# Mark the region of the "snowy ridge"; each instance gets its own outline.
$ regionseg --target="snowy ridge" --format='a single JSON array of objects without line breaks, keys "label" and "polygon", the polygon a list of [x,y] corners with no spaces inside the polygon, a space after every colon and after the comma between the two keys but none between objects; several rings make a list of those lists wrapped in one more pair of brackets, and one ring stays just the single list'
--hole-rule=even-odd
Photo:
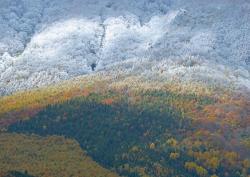
[{"label": "snowy ridge", "polygon": [[[20,90],[43,86],[80,75],[101,71],[114,73],[119,72],[142,75],[154,79],[162,78],[166,80],[191,81],[227,86],[232,84],[237,87],[250,89],[250,2],[246,0],[233,1],[229,0],[215,0],[209,1],[192,0],[188,1],[182,0],[118,0],[24,0],[0,0],[0,95],[7,94]],[[97,66],[93,72],[91,66],[94,62]]]}]

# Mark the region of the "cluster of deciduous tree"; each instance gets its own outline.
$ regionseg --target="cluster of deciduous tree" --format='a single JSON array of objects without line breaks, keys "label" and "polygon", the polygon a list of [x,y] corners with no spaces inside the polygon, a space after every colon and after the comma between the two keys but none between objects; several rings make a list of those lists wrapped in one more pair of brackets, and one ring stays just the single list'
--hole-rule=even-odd
[{"label": "cluster of deciduous tree", "polygon": [[[209,97],[202,97],[192,94],[188,95],[182,94],[178,94],[166,91],[124,92],[122,95],[118,92],[110,91],[99,93],[91,93],[85,96],[74,99],[58,104],[48,106],[43,110],[29,120],[16,123],[10,126],[8,132],[29,133],[34,133],[42,136],[53,135],[63,135],[77,140],[81,146],[93,159],[109,169],[114,169],[120,174],[126,176],[155,176],[159,177],[172,176],[220,176],[237,177],[243,174],[249,176],[249,171],[248,160],[243,158],[235,151],[230,151],[225,149],[216,143],[218,142],[209,130],[202,130],[203,127],[197,126],[196,120],[190,119],[187,115],[195,115],[198,113],[188,114],[188,109],[195,108],[202,111],[208,104],[213,104],[217,101]],[[181,109],[184,105],[189,103],[193,103],[185,109]]]},{"label": "cluster of deciduous tree", "polygon": [[[249,113],[249,101],[243,97],[233,97],[227,92],[210,90],[198,85],[182,86],[181,85],[143,82],[134,78],[124,80],[120,78],[114,82],[113,78],[86,77],[78,80],[47,88],[20,93],[0,99],[0,125],[6,120],[8,126],[20,120],[28,120],[17,123],[9,127],[9,131],[31,133],[42,135],[62,135],[76,139],[80,144],[94,159],[110,169],[115,169],[119,174],[130,176],[169,176],[173,175],[186,176],[232,176],[249,175],[249,157],[244,155],[249,153],[250,142],[248,126],[250,122]],[[9,119],[15,116],[15,120]]]},{"label": "cluster of deciduous tree", "polygon": [[78,176],[87,177],[92,176],[98,177],[105,176],[110,177],[114,177],[119,176],[110,171],[105,169],[99,165],[90,158],[83,152],[78,143],[74,140],[67,139],[63,137],[55,136],[46,137],[42,137],[31,135],[23,135],[4,133],[0,133],[0,145],[1,149],[0,154],[0,177],[30,177],[34,176],[39,177],[72,176]]}]

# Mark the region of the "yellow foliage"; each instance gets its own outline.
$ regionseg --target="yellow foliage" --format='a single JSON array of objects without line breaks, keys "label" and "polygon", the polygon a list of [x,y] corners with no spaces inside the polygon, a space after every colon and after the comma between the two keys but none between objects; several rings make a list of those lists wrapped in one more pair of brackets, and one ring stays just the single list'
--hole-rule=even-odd
[{"label": "yellow foliage", "polygon": [[175,160],[179,158],[180,156],[180,154],[178,153],[170,153],[170,157],[169,155],[170,159]]},{"label": "yellow foliage", "polygon": [[177,147],[178,143],[178,141],[173,138],[171,138],[167,140],[167,144],[173,147]]},{"label": "yellow foliage", "polygon": [[156,146],[155,143],[151,143],[149,146],[150,149],[155,149]]},{"label": "yellow foliage", "polygon": [[2,133],[0,136],[0,172],[4,174],[10,171],[23,171],[27,170],[30,175],[34,176],[45,177],[66,176],[97,177],[117,177],[118,175],[105,169],[99,165],[86,155],[82,150],[77,142],[73,140],[62,138],[64,137],[53,136],[45,138],[33,135],[29,136],[16,134],[12,134]]},{"label": "yellow foliage", "polygon": [[224,154],[224,158],[228,161],[230,165],[233,165],[237,162],[238,158],[238,154],[235,152],[227,152]]},{"label": "yellow foliage", "polygon": [[191,171],[195,169],[197,165],[195,162],[186,162],[185,164],[185,168]]},{"label": "yellow foliage", "polygon": [[245,159],[245,161],[244,159],[242,163],[244,168],[250,168],[250,160],[249,159]]},{"label": "yellow foliage", "polygon": [[140,150],[138,146],[134,146],[131,148],[131,152],[139,152],[139,150]]},{"label": "yellow foliage", "polygon": [[200,177],[205,177],[208,173],[206,169],[198,165],[194,162],[186,162],[185,164],[185,168],[190,171],[193,171],[197,173],[197,175],[202,176]]},{"label": "yellow foliage", "polygon": [[218,167],[220,163],[219,159],[216,157],[211,157],[213,158],[208,158],[206,162],[206,164],[208,167],[209,168],[213,170],[216,170]]},{"label": "yellow foliage", "polygon": [[215,175],[210,176],[213,177],[218,177],[218,176],[214,174]]},{"label": "yellow foliage", "polygon": [[168,169],[164,167],[160,164],[159,163],[155,163],[154,165],[154,169],[156,174],[156,176],[168,176]]}]

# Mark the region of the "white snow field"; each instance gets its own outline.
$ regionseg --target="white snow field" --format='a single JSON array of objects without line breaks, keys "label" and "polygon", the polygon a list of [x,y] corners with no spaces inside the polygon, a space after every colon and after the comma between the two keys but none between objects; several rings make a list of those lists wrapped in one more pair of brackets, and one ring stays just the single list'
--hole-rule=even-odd
[{"label": "white snow field", "polygon": [[[0,95],[9,94],[13,92],[43,86],[82,75],[100,72],[135,74],[147,77],[151,79],[157,79],[183,81],[194,81],[214,85],[233,86],[237,88],[250,89],[250,0],[244,0],[109,0],[0,0]],[[96,64],[96,68],[91,68],[91,64]]]}]

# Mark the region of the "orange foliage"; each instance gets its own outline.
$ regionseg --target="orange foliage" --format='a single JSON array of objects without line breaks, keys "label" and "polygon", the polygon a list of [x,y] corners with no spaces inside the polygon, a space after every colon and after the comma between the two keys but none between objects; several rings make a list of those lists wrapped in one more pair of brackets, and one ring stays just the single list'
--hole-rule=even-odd
[{"label": "orange foliage", "polygon": [[91,87],[81,88],[75,86],[73,87],[62,87],[55,86],[47,88],[46,88],[24,92],[17,93],[10,96],[7,96],[0,99],[0,125],[5,125],[4,121],[8,119],[26,119],[34,115],[42,109],[48,105],[51,105],[63,102],[79,96],[88,96],[91,92],[92,91]]},{"label": "orange foliage", "polygon": [[112,105],[114,101],[115,100],[111,98],[107,98],[107,99],[102,100],[102,104],[108,105]]}]

